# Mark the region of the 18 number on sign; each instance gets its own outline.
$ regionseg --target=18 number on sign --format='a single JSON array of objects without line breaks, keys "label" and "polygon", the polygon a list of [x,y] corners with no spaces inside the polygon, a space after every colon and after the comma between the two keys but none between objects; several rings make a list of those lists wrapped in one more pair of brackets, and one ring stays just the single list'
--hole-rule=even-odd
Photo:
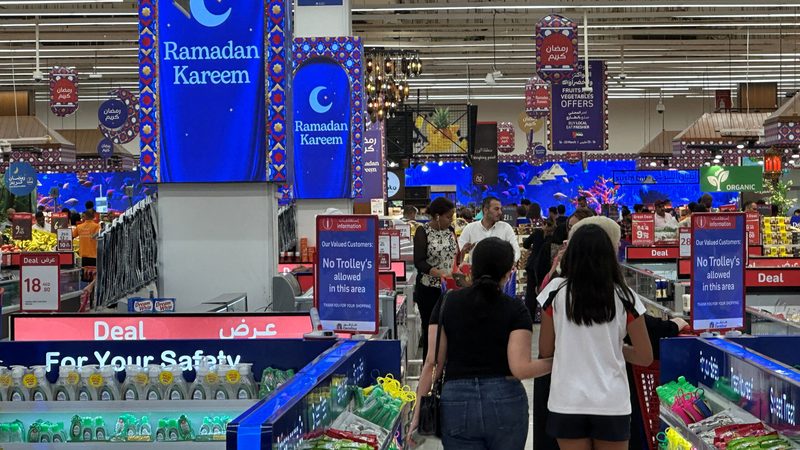
[{"label": "18 number on sign", "polygon": [[21,255],[20,274],[20,311],[58,311],[60,307],[60,281],[59,258],[58,254],[43,253],[41,254],[25,254]]}]

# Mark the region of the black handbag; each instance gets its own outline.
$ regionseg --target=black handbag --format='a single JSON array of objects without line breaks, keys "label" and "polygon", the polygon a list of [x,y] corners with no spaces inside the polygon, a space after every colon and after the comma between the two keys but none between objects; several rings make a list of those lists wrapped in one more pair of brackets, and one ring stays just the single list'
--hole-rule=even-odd
[{"label": "black handbag", "polygon": [[420,413],[417,433],[423,436],[430,436],[441,437],[440,408],[440,402],[443,383],[446,370],[442,370],[442,374],[437,380],[436,375],[439,358],[439,351],[447,294],[445,294],[442,300],[442,304],[440,310],[437,332],[431,388],[428,393],[419,399],[419,403]]}]

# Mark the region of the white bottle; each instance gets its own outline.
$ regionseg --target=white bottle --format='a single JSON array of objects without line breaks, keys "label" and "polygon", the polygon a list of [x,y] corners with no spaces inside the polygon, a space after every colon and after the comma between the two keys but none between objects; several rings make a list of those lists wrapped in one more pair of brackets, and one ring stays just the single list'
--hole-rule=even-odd
[{"label": "white bottle", "polygon": [[128,400],[138,400],[146,398],[146,387],[148,384],[148,375],[144,368],[138,365],[127,365],[125,373],[125,380],[121,389],[121,399]]},{"label": "white bottle", "polygon": [[9,389],[12,385],[12,381],[11,372],[6,366],[0,366],[0,401],[9,401],[8,397]]},{"label": "white bottle", "polygon": [[[33,366],[30,374],[28,374],[28,379],[33,381],[29,382],[26,387],[29,389],[29,399],[35,401],[48,401],[52,400],[52,390],[49,381],[46,377],[46,370],[45,366]],[[33,374],[33,378],[29,376]]]},{"label": "white bottle", "polygon": [[7,392],[8,401],[27,401],[28,399],[26,390],[23,385],[23,378],[26,371],[26,366],[11,366],[11,371],[12,383]]},{"label": "white bottle", "polygon": [[92,401],[97,400],[96,392],[95,388],[90,384],[95,382],[97,373],[97,366],[93,365],[88,365],[80,367],[80,374],[81,380],[77,390],[77,401]]},{"label": "white bottle", "polygon": [[236,389],[236,398],[241,400],[250,399],[255,399],[257,395],[257,387],[252,372],[252,364],[248,363],[240,363],[237,367],[239,375],[239,383]]},{"label": "white bottle", "polygon": [[77,368],[74,366],[59,366],[59,378],[53,386],[53,400],[60,401],[70,401],[77,400],[77,390],[80,383],[80,375]]},{"label": "white bottle", "polygon": [[196,377],[189,390],[189,398],[195,400],[207,400],[212,398],[212,394],[209,379],[209,369],[206,364],[202,364],[196,368]]},{"label": "white bottle", "polygon": [[148,365],[148,383],[145,389],[145,400],[160,400],[164,398],[160,388],[161,384],[159,380],[159,376],[161,372],[161,367],[158,365]]},{"label": "white bottle", "polygon": [[218,385],[213,388],[214,393],[212,398],[216,400],[226,400],[234,398],[232,389],[230,389],[230,380],[226,373],[231,370],[231,366],[219,364],[216,368],[216,373],[220,381]]},{"label": "white bottle", "polygon": [[100,370],[100,374],[102,375],[102,385],[97,388],[97,399],[103,401],[113,401],[121,399],[118,381],[116,377],[115,371],[113,366],[107,365]]},{"label": "white bottle", "polygon": [[164,399],[175,400],[183,400],[187,398],[188,387],[183,375],[183,371],[181,367],[177,365],[171,365],[168,369],[172,376],[170,378],[172,382],[167,384],[167,390]]}]

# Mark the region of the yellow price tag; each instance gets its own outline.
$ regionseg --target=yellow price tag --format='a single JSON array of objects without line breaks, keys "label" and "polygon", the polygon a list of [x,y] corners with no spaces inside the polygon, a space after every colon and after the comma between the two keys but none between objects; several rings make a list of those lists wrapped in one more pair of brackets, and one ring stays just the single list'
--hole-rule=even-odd
[{"label": "yellow price tag", "polygon": [[160,383],[164,385],[169,385],[173,383],[174,378],[172,373],[167,371],[164,371],[160,373],[159,378]]},{"label": "yellow price tag", "polygon": [[29,389],[34,388],[38,385],[38,381],[35,375],[31,374],[28,374],[24,376],[22,381],[24,386]]},{"label": "yellow price tag", "polygon": [[206,375],[206,382],[210,384],[215,384],[219,383],[219,377],[216,373],[212,372],[211,372]]},{"label": "yellow price tag", "polygon": [[71,385],[75,385],[79,384],[80,380],[80,375],[76,372],[70,372],[68,375],[66,380],[67,384]]},{"label": "yellow price tag", "polygon": [[240,380],[240,375],[238,371],[236,370],[230,370],[228,371],[227,371],[225,376],[226,380],[229,384],[235,384],[239,382]]},{"label": "yellow price tag", "polygon": [[141,373],[136,374],[134,378],[134,382],[138,385],[143,385],[147,384],[148,380],[148,375],[144,373],[140,372]]},{"label": "yellow price tag", "polygon": [[0,375],[0,387],[2,387],[6,388],[12,385],[12,377],[7,374],[3,374],[5,375]]},{"label": "yellow price tag", "polygon": [[98,388],[103,386],[104,382],[103,378],[101,374],[93,374],[89,376],[88,381],[89,385],[93,387]]}]

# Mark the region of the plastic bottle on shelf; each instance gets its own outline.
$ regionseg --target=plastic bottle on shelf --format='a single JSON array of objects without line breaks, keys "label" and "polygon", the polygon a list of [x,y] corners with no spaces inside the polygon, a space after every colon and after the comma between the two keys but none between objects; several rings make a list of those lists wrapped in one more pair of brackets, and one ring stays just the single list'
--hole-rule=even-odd
[{"label": "plastic bottle on shelf", "polygon": [[142,367],[138,365],[133,364],[126,366],[125,375],[125,380],[121,387],[121,399],[126,400],[138,400],[144,397],[144,393],[141,388],[147,384],[147,375]]},{"label": "plastic bottle on shelf", "polygon": [[183,371],[181,367],[177,365],[173,365],[167,368],[167,370],[171,377],[165,377],[163,371],[161,377],[161,382],[165,385],[166,389],[164,399],[175,400],[183,400],[187,398],[187,390],[188,392],[187,384],[183,376]]},{"label": "plastic bottle on shelf", "polygon": [[[209,369],[207,365],[204,361],[196,370],[196,377],[189,390],[189,398],[195,400],[205,400],[210,399],[212,395],[209,377]],[[215,373],[211,380],[216,377]]]},{"label": "plastic bottle on shelf", "polygon": [[235,398],[242,400],[249,399],[255,399],[257,394],[257,387],[252,372],[252,363],[241,363],[237,366],[239,377],[239,382],[236,390],[236,394]]},{"label": "plastic bottle on shelf", "polygon": [[27,392],[23,385],[23,378],[25,375],[26,367],[22,366],[11,366],[11,375],[12,383],[7,392],[7,397],[8,401],[24,401],[28,400]]},{"label": "plastic bottle on shelf", "polygon": [[33,366],[31,372],[24,377],[23,383],[29,390],[29,399],[35,401],[48,401],[52,400],[52,390],[49,382],[46,377],[46,370],[45,366]]},{"label": "plastic bottle on shelf", "polygon": [[[213,399],[218,400],[227,400],[233,397],[229,388],[230,384],[230,379],[227,375],[232,370],[230,366],[221,364],[216,366],[216,373],[220,382],[213,390],[214,394]],[[236,372],[237,376],[238,372]]]},{"label": "plastic bottle on shelf", "polygon": [[92,401],[97,400],[97,390],[96,386],[102,383],[102,376],[97,371],[97,365],[87,365],[80,368],[80,373],[81,381],[77,391],[77,400],[82,401]]},{"label": "plastic bottle on shelf", "polygon": [[56,382],[52,387],[53,391],[53,400],[60,401],[68,401],[77,400],[77,389],[80,382],[80,375],[77,368],[74,366],[59,366],[59,376]]},{"label": "plastic bottle on shelf", "polygon": [[100,370],[100,374],[102,378],[102,385],[97,388],[97,399],[104,401],[113,401],[121,399],[118,382],[113,366],[108,365],[101,368]]},{"label": "plastic bottle on shelf", "polygon": [[152,431],[148,416],[143,416],[140,422],[140,426],[138,432],[139,436],[150,436],[152,435]]},{"label": "plastic bottle on shelf", "polygon": [[160,400],[164,398],[161,392],[159,380],[159,376],[161,372],[161,367],[158,365],[148,365],[148,383],[145,390],[145,399],[150,400]]},{"label": "plastic bottle on shelf", "polygon": [[66,433],[64,429],[64,424],[60,422],[51,425],[50,429],[51,433],[51,442],[56,443],[60,443],[67,442],[67,437]]},{"label": "plastic bottle on shelf", "polygon": [[0,366],[0,401],[9,401],[8,397],[9,389],[12,385],[13,381],[12,382],[11,371],[5,366]]}]

